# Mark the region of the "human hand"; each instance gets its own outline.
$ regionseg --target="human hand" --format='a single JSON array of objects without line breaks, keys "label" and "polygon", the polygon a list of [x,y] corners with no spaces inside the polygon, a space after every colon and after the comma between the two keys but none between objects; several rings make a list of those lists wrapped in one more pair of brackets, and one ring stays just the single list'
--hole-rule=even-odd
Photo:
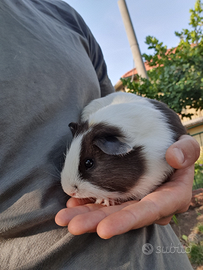
[{"label": "human hand", "polygon": [[132,201],[126,202],[120,205],[109,206],[107,207],[101,205],[89,203],[89,200],[81,200],[73,198],[70,198],[67,203],[67,208],[60,210],[55,218],[56,223],[61,226],[68,226],[69,232],[75,235],[79,235],[88,232],[96,232],[102,238],[107,239],[113,237],[111,236],[122,234],[130,230],[146,226],[155,223],[162,225],[168,224],[174,214],[184,212],[188,209],[191,199],[194,174],[194,163],[199,156],[200,149],[198,143],[191,137],[187,135],[183,135],[179,140],[169,147],[166,153],[166,159],[169,164],[176,169],[175,173],[172,176],[170,181],[164,184],[148,195],[139,201]]}]

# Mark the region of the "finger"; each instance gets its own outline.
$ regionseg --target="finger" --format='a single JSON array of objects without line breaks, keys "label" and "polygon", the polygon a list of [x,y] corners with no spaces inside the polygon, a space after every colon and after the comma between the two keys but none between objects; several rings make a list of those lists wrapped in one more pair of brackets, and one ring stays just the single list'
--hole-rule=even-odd
[{"label": "finger", "polygon": [[55,219],[56,224],[57,224],[60,226],[66,226],[69,224],[70,220],[74,218],[75,216],[79,215],[93,211],[94,211],[102,207],[104,207],[103,206],[96,204],[90,204],[88,205],[78,206],[70,208],[66,208],[61,210],[56,214]]},{"label": "finger", "polygon": [[200,149],[199,145],[196,140],[192,137],[188,135],[184,135],[180,137],[180,139],[169,147],[166,152],[166,159],[169,164],[170,165],[174,168],[178,169],[185,168],[195,163],[195,162],[198,158],[200,154]]},{"label": "finger", "polygon": [[[191,201],[192,195],[192,190],[194,175],[194,165],[192,165],[184,169],[180,169],[175,172],[171,178],[171,180],[160,187],[159,186],[158,190],[170,189],[173,192],[176,197],[174,197],[174,201],[170,202],[177,208],[174,212],[168,213],[171,214],[182,213],[188,210]],[[168,207],[167,210],[169,209]]]},{"label": "finger", "polygon": [[165,225],[169,224],[173,216],[172,214],[171,216],[164,218],[162,218],[156,222],[155,221],[156,224],[164,226]]},{"label": "finger", "polygon": [[79,235],[88,232],[96,231],[97,225],[105,218],[113,213],[117,212],[124,208],[125,206],[136,202],[130,201],[132,202],[127,202],[120,205],[111,206],[107,207],[102,207],[97,210],[93,211],[90,211],[86,213],[78,215],[71,219],[71,220],[68,225],[68,228],[69,232],[75,235]]},{"label": "finger", "polygon": [[[174,195],[173,200],[171,199],[170,203],[166,209],[165,214],[164,216],[167,217],[173,214],[185,212],[189,207],[191,201],[192,195],[192,188],[194,176],[194,165],[193,165],[184,169],[180,169],[175,172],[171,178],[172,179],[168,182],[167,182],[155,190],[162,192],[162,191],[167,193],[167,197],[170,193]],[[174,209],[174,211],[172,211],[172,210],[172,205]]]},{"label": "finger", "polygon": [[84,214],[78,215],[76,216],[69,222],[68,227],[69,232],[73,234],[74,235],[79,235],[83,234],[87,232],[91,232],[96,231],[97,225],[100,221],[106,217],[106,216],[105,212],[101,210],[96,210],[98,211],[91,212]]}]

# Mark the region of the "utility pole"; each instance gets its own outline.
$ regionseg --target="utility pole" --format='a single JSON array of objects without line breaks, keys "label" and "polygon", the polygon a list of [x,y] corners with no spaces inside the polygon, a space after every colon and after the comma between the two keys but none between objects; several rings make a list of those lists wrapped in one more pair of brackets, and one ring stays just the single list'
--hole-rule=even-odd
[{"label": "utility pole", "polygon": [[133,57],[138,74],[139,75],[144,78],[146,78],[148,79],[147,73],[142,59],[141,54],[139,47],[139,46],[135,33],[132,23],[127,6],[125,0],[119,0],[118,3],[118,4],[123,21],[127,35],[130,45],[131,50],[133,55]]}]

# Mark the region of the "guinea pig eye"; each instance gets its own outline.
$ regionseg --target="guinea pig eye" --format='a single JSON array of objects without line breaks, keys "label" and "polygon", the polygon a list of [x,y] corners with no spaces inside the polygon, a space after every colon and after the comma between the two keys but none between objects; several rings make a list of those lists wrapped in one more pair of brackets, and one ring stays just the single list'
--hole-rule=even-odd
[{"label": "guinea pig eye", "polygon": [[93,159],[89,159],[85,160],[85,165],[86,169],[90,169],[94,164],[94,163]]}]

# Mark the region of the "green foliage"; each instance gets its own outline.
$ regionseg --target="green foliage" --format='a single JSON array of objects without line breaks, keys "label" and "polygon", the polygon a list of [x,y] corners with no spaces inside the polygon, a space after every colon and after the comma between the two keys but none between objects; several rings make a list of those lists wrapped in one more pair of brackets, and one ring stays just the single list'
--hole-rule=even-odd
[{"label": "green foliage", "polygon": [[199,158],[195,164],[195,171],[194,180],[193,189],[203,188],[203,152],[201,152],[201,154]]},{"label": "green foliage", "polygon": [[176,216],[177,215],[173,215],[172,220],[173,218],[174,223],[178,226],[178,220]]},{"label": "green foliage", "polygon": [[190,251],[189,258],[192,264],[202,265],[203,263],[203,245],[199,244],[200,245],[194,245],[196,244],[192,245]]},{"label": "green foliage", "polygon": [[196,163],[195,166],[195,173],[194,180],[193,189],[203,188],[203,165],[201,164]]},{"label": "green foliage", "polygon": [[188,237],[186,235],[182,235],[182,239],[186,242],[188,241]]},{"label": "green foliage", "polygon": [[149,79],[144,79],[138,76],[138,80],[133,82],[129,79],[121,79],[124,86],[127,86],[131,92],[164,102],[171,108],[183,117],[191,117],[192,114],[184,113],[183,109],[193,108],[203,110],[203,30],[203,7],[201,0],[197,0],[194,9],[190,9],[190,30],[184,28],[181,33],[175,32],[176,36],[180,37],[180,42],[176,48],[167,49],[167,46],[163,45],[163,42],[159,42],[155,37],[150,36],[146,37],[146,44],[148,44],[148,48],[154,51],[153,55],[142,54],[146,62],[147,61],[149,66],[155,67],[148,71],[148,75]]},{"label": "green foliage", "polygon": [[199,232],[203,234],[203,224],[199,224],[201,225],[198,225],[198,228]]}]

